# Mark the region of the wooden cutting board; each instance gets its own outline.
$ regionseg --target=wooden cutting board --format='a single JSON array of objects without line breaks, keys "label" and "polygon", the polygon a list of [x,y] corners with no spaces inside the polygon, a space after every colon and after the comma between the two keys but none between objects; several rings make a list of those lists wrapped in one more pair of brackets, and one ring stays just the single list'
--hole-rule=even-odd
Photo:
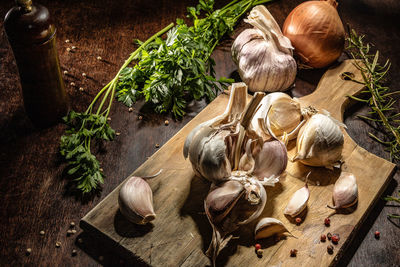
[{"label": "wooden cutting board", "polygon": [[[321,168],[313,168],[297,163],[289,162],[286,173],[275,187],[266,187],[268,198],[266,206],[261,217],[273,217],[282,221],[296,238],[290,237],[276,242],[271,238],[260,243],[265,249],[262,257],[258,258],[253,250],[255,242],[253,237],[254,223],[244,226],[233,235],[241,238],[232,240],[217,258],[217,266],[265,266],[269,265],[288,266],[332,266],[345,251],[345,247],[355,236],[358,229],[386,187],[395,169],[395,165],[366,151],[355,143],[344,130],[345,139],[342,170],[352,172],[357,178],[359,189],[359,201],[357,206],[351,213],[332,215],[330,227],[324,226],[324,219],[333,212],[325,206],[332,203],[332,188],[341,170],[332,171]],[[84,217],[79,225],[87,232],[95,235],[108,246],[151,266],[202,266],[211,265],[204,253],[211,240],[212,230],[204,213],[203,202],[209,188],[209,183],[194,175],[189,160],[184,159],[182,149],[186,137],[195,126],[222,113],[225,109],[229,96],[222,93],[132,174],[139,176],[148,176],[163,169],[162,175],[148,181],[154,193],[154,205],[157,216],[152,225],[138,226],[130,223],[119,213],[117,199],[121,184]],[[356,79],[361,80],[361,73],[353,66],[352,61],[348,60],[337,67],[329,70],[324,74],[315,92],[300,99],[302,105],[311,105],[319,109],[325,109],[342,122],[343,113],[349,102],[347,95],[355,95],[363,89],[363,85],[341,78],[341,74],[345,72],[353,73]],[[314,170],[309,178],[310,197],[303,223],[298,226],[283,215],[283,210],[292,194],[304,185],[304,178],[310,169]],[[329,232],[339,234],[340,238],[339,244],[334,246],[334,254],[327,254],[327,246],[330,242],[320,243],[320,235]],[[288,144],[289,158],[294,156],[295,141]],[[298,249],[297,258],[290,257],[290,249]]]}]

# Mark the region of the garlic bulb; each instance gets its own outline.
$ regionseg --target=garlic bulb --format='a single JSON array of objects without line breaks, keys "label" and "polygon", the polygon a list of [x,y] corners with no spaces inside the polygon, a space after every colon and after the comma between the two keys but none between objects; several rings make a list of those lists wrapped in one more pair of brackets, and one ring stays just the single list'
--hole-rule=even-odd
[{"label": "garlic bulb", "polygon": [[306,208],[310,193],[308,186],[306,181],[305,186],[298,190],[293,194],[286,207],[284,211],[284,214],[292,217],[296,217],[298,215]]},{"label": "garlic bulb", "polygon": [[219,253],[226,245],[232,236],[229,234],[237,229],[240,225],[248,223],[259,217],[265,206],[267,196],[264,188],[258,180],[251,178],[240,179],[227,181],[218,185],[213,185],[204,202],[205,210],[207,217],[213,228],[213,234],[210,246],[206,253],[212,260],[214,266],[217,257]]},{"label": "garlic bulb", "polygon": [[255,228],[255,240],[267,238],[276,235],[280,235],[286,232],[289,232],[282,222],[274,218],[266,217],[260,220],[257,224]]},{"label": "garlic bulb", "polygon": [[292,99],[288,94],[280,92],[275,92],[269,94],[263,98],[258,109],[251,122],[251,128],[262,136],[269,136],[271,135],[276,138],[283,137],[286,133],[289,140],[296,138],[298,130],[304,121],[303,120],[302,110],[299,103],[296,99]]},{"label": "garlic bulb", "polygon": [[315,114],[310,118],[300,130],[298,135],[296,147],[296,154],[292,161],[298,160],[302,163],[309,166],[322,166],[330,169],[339,166],[344,142],[344,136],[339,126],[346,127],[341,123],[332,118],[329,114]]},{"label": "garlic bulb", "polygon": [[333,190],[333,201],[335,206],[332,207],[328,205],[329,208],[335,209],[348,208],[352,206],[357,203],[358,197],[358,188],[355,176],[351,173],[346,172],[342,172],[340,176],[335,183]]},{"label": "garlic bulb", "polygon": [[247,87],[242,83],[239,84],[233,84],[231,96],[227,111],[223,115],[202,124],[197,127],[190,133],[185,142],[184,149],[184,156],[189,157],[195,174],[208,180],[215,183],[226,181],[232,178],[232,170],[244,172],[247,176],[256,178],[266,185],[273,185],[279,180],[279,176],[283,173],[287,165],[287,151],[285,145],[277,140],[272,140],[266,141],[254,131],[250,129],[250,123],[255,112],[259,104],[263,97],[263,93],[256,93],[245,108],[239,102],[243,102],[243,99],[236,97],[244,91],[246,96]]},{"label": "garlic bulb", "polygon": [[[216,183],[228,180],[234,163],[234,146],[237,146],[237,138],[239,133],[238,129],[240,120],[246,107],[247,91],[247,86],[243,83],[234,83],[231,89],[231,93],[227,108],[223,114],[213,119],[199,125],[193,130],[189,134],[186,138],[183,151],[185,158],[189,157],[194,171],[197,175],[205,178],[208,180]],[[229,152],[225,143],[231,142]]]},{"label": "garlic bulb", "polygon": [[232,46],[232,56],[234,61],[238,67],[239,74],[242,80],[249,86],[249,90],[253,92],[260,91],[266,91],[270,92],[277,91],[282,91],[286,89],[294,83],[296,75],[296,63],[292,55],[293,48],[289,39],[284,36],[275,20],[267,9],[263,5],[258,5],[253,8],[245,21],[255,27],[254,28],[245,30],[237,37]]},{"label": "garlic bulb", "polygon": [[133,176],[126,181],[121,188],[119,194],[118,200],[120,212],[130,221],[137,224],[145,224],[155,219],[156,216],[154,212],[153,205],[153,196],[152,191],[148,183],[141,177]]}]

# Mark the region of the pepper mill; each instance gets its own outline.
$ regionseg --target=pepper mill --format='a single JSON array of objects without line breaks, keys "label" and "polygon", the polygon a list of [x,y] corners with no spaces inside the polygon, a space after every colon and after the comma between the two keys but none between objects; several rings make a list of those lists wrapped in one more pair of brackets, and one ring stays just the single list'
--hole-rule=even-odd
[{"label": "pepper mill", "polygon": [[68,99],[62,78],[56,46],[56,29],[50,18],[49,12],[47,8],[37,4],[33,5],[31,0],[16,0],[17,6],[9,10],[5,17],[4,24],[6,34],[9,42],[12,48],[19,72],[25,110],[27,115],[36,127],[47,127],[59,121],[68,112],[69,108]]}]

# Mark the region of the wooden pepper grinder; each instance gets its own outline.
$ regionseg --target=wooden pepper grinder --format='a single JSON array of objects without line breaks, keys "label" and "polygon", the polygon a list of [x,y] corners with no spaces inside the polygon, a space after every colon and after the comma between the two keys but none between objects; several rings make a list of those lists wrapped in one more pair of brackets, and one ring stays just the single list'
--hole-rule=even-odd
[{"label": "wooden pepper grinder", "polygon": [[62,78],[56,46],[56,30],[50,18],[48,9],[43,6],[37,4],[33,5],[31,0],[16,0],[17,6],[9,10],[5,17],[4,25],[7,37],[12,48],[18,69],[22,88],[23,98],[26,113],[36,127],[47,127],[59,121],[69,110],[68,98],[64,86]]}]

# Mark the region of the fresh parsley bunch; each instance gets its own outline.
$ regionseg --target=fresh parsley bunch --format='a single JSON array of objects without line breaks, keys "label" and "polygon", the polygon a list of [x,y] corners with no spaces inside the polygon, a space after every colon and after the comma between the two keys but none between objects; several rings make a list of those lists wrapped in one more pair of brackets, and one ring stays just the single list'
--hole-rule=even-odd
[{"label": "fresh parsley bunch", "polygon": [[[235,24],[242,15],[253,6],[271,1],[273,0],[234,0],[221,9],[214,11],[214,0],[200,0],[197,6],[188,8],[188,17],[193,20],[193,26],[186,25],[183,20],[178,19],[176,26],[172,23],[151,37],[145,42],[138,41],[139,46],[124,63],[116,75],[95,97],[85,112],[79,113],[72,111],[64,119],[68,128],[61,138],[60,153],[68,162],[68,174],[73,177],[78,189],[83,193],[87,193],[99,187],[103,182],[103,174],[98,161],[91,151],[91,146],[94,140],[113,140],[115,132],[108,124],[107,120],[114,97],[129,107],[139,99],[143,99],[154,106],[154,110],[159,113],[171,111],[175,117],[185,116],[186,98],[193,98],[197,100],[205,97],[210,100],[215,97],[220,88],[233,81],[225,78],[216,79],[214,68],[215,62],[209,57],[224,34],[232,31]],[[168,33],[166,40],[160,38],[164,33]],[[134,67],[128,67],[134,61],[138,62]],[[206,14],[204,18],[199,18],[201,12]]]}]

